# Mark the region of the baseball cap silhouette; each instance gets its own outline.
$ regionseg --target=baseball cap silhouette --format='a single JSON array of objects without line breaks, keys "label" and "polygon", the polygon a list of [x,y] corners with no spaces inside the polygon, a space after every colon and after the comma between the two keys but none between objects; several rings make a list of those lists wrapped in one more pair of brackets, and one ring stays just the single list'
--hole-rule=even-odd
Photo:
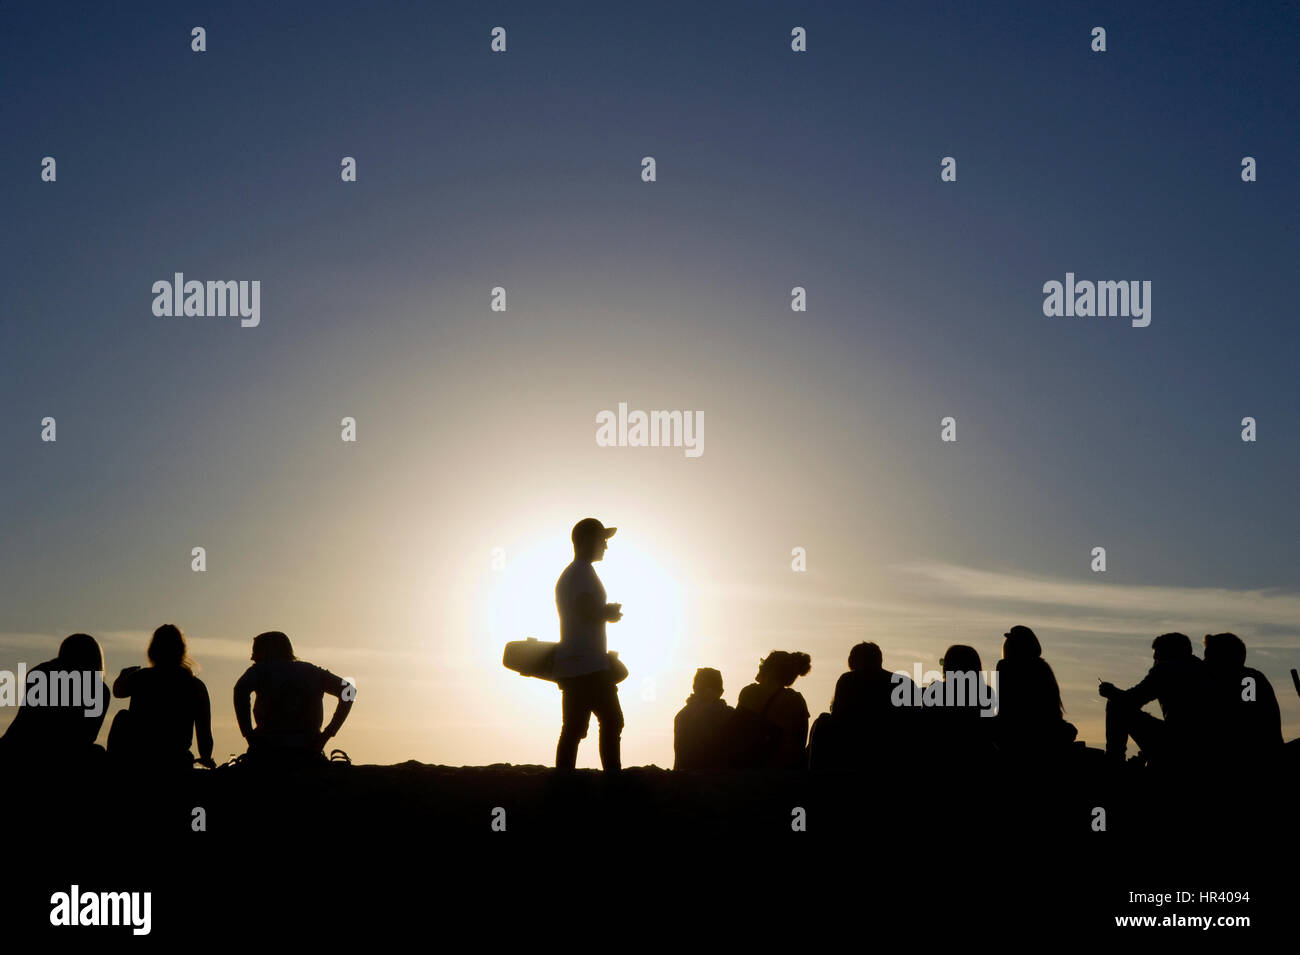
[{"label": "baseball cap silhouette", "polygon": [[597,519],[588,517],[581,520],[574,525],[571,534],[571,540],[575,545],[582,541],[600,538],[608,539],[616,533],[617,527],[606,527]]}]

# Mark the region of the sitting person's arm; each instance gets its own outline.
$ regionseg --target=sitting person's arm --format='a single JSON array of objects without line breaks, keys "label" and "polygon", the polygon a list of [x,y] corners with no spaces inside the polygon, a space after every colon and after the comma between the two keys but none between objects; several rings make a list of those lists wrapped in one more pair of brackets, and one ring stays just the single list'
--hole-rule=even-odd
[{"label": "sitting person's arm", "polygon": [[1159,696],[1158,687],[1160,676],[1158,664],[1152,666],[1147,675],[1137,684],[1131,688],[1123,690],[1108,682],[1101,683],[1099,687],[1099,693],[1103,698],[1115,700],[1139,709]]},{"label": "sitting person's arm", "polygon": [[241,734],[246,740],[251,741],[253,733],[250,704],[250,698],[255,681],[254,672],[256,665],[247,670],[234,685],[234,705],[236,718]]},{"label": "sitting person's arm", "polygon": [[329,724],[321,731],[320,746],[323,751],[326,743],[338,733],[352,707],[356,694],[355,684],[348,680],[341,678],[326,670],[320,669],[322,677],[322,691],[340,698]]},{"label": "sitting person's arm", "polygon": [[194,722],[196,740],[199,753],[199,763],[207,768],[215,768],[215,763],[212,758],[213,742],[211,727],[210,699],[205,685],[197,678],[193,681],[196,685],[195,716]]},{"label": "sitting person's arm", "polygon": [[112,686],[112,694],[115,698],[122,699],[130,697],[132,690],[131,685],[135,674],[141,670],[141,666],[131,666],[123,669],[116,678]]},{"label": "sitting person's arm", "polygon": [[99,673],[95,671],[93,678],[98,684],[99,701],[98,712],[87,715],[82,711],[83,718],[77,722],[80,729],[79,734],[86,744],[94,744],[97,739],[107,714],[109,694],[107,684]]},{"label": "sitting person's arm", "polygon": [[691,765],[690,741],[687,737],[687,721],[685,717],[685,710],[681,710],[674,718],[674,732],[673,736],[674,746],[674,769],[682,768]]},{"label": "sitting person's arm", "polygon": [[1272,685],[1263,674],[1257,671],[1258,701],[1255,705],[1259,708],[1260,714],[1258,718],[1261,729],[1262,742],[1271,746],[1279,746],[1284,744],[1284,738],[1282,733],[1280,707]]},{"label": "sitting person's arm", "polygon": [[851,671],[841,674],[837,680],[829,707],[829,711],[833,714],[835,713],[837,701],[842,704],[844,699],[853,691],[850,689]]}]

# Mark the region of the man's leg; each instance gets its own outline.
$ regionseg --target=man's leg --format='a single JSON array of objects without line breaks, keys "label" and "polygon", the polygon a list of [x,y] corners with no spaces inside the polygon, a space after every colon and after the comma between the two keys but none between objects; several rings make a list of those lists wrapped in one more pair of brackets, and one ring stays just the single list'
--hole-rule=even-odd
[{"label": "man's leg", "polygon": [[591,711],[588,696],[579,680],[567,679],[558,681],[562,694],[562,727],[556,751],[556,769],[571,770],[575,768],[579,743],[587,734]]},{"label": "man's leg", "polygon": [[599,748],[602,767],[605,772],[617,772],[621,770],[621,732],[625,723],[618,696],[617,687],[608,671],[597,675],[600,681],[597,686],[597,691],[595,711],[599,722]]},{"label": "man's leg", "polygon": [[1150,762],[1153,757],[1159,762],[1167,758],[1169,749],[1167,727],[1164,721],[1145,712],[1139,711],[1133,716],[1130,726],[1130,735]]},{"label": "man's leg", "polygon": [[1107,702],[1105,724],[1107,755],[1122,761],[1125,757],[1127,741],[1130,736],[1143,752],[1149,756],[1159,753],[1163,746],[1165,737],[1163,721],[1131,705],[1112,699]]},{"label": "man's leg", "polygon": [[1107,701],[1105,713],[1105,748],[1107,756],[1121,762],[1125,759],[1128,737],[1135,709],[1121,700],[1112,698]]},{"label": "man's leg", "polygon": [[1163,749],[1166,736],[1166,728],[1163,721],[1143,711],[1137,711],[1132,717],[1130,725],[1130,735],[1134,741],[1141,749],[1149,753]]}]

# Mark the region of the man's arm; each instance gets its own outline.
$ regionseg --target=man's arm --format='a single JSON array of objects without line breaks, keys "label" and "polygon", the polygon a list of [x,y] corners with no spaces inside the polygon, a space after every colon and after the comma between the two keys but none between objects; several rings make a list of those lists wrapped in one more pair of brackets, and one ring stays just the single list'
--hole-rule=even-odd
[{"label": "man's arm", "polygon": [[107,687],[101,676],[97,671],[92,678],[99,682],[100,699],[104,701],[104,705],[101,706],[98,714],[94,716],[83,716],[78,724],[82,729],[83,737],[88,744],[94,744],[105,720],[108,708],[107,703]]},{"label": "man's arm", "polygon": [[250,705],[250,697],[253,690],[254,679],[252,675],[255,667],[250,667],[240,678],[236,683],[234,689],[234,705],[236,718],[241,734],[245,739],[250,741],[253,733]]},{"label": "man's arm", "polygon": [[199,762],[210,769],[215,765],[212,759],[213,741],[211,730],[211,723],[210,700],[206,687],[200,680],[195,679],[196,689],[195,712],[195,733],[199,756]]},{"label": "man's arm", "polygon": [[829,711],[834,715],[837,701],[842,702],[846,694],[852,691],[847,689],[849,685],[850,673],[846,672],[838,678],[833,692],[832,699],[829,705]]},{"label": "man's arm", "polygon": [[1281,746],[1284,742],[1281,724],[1280,706],[1273,688],[1265,675],[1256,671],[1258,675],[1257,680],[1257,705],[1262,709],[1261,727],[1266,736],[1266,743],[1273,746]]},{"label": "man's arm", "polygon": [[1135,686],[1126,690],[1121,689],[1108,682],[1101,683],[1099,689],[1100,695],[1108,699],[1113,699],[1139,709],[1159,696],[1157,665],[1151,668],[1146,676]]},{"label": "man's arm", "polygon": [[328,725],[322,730],[320,742],[322,750],[328,740],[337,735],[353,704],[356,694],[355,684],[322,669],[324,691],[339,698],[332,717]]},{"label": "man's arm", "polygon": [[594,623],[603,622],[618,622],[621,618],[621,604],[602,604],[597,601],[594,595],[589,592],[582,592],[577,596],[576,605],[579,616],[585,621]]},{"label": "man's arm", "polygon": [[120,699],[127,698],[131,695],[131,682],[133,675],[142,668],[138,666],[131,666],[123,669],[116,678],[112,686],[112,695],[116,698]]}]

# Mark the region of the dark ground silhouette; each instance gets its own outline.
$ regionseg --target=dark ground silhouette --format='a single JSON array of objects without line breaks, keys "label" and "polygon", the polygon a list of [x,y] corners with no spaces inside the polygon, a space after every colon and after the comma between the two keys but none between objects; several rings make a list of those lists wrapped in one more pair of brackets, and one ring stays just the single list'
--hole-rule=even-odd
[{"label": "dark ground silhouette", "polygon": [[[1286,888],[1282,877],[1262,884],[1270,860],[1290,867],[1295,833],[1295,769],[1187,789],[1186,780],[1120,771],[1085,781],[1036,768],[955,782],[941,765],[921,759],[878,775],[756,772],[677,773],[652,767],[625,768],[616,778],[588,769],[561,776],[542,766],[442,767],[409,762],[388,767],[336,764],[274,773],[238,767],[194,772],[147,787],[111,779],[27,782],[6,805],[6,818],[22,820],[23,834],[10,845],[30,862],[18,891],[48,911],[48,894],[76,881],[122,889],[136,883],[154,889],[156,933],[192,931],[194,898],[218,898],[237,922],[314,910],[340,892],[350,908],[433,905],[491,916],[503,893],[560,879],[590,879],[592,854],[617,870],[615,896],[623,917],[665,893],[699,892],[699,904],[716,904],[752,881],[747,872],[776,867],[794,892],[817,886],[804,910],[840,899],[879,911],[890,906],[917,919],[942,909],[946,919],[964,911],[984,926],[994,910],[1014,899],[1016,927],[1044,923],[1071,934],[1113,929],[1112,916],[1132,911],[1126,893],[1158,887],[1252,890],[1256,918],[1278,900],[1266,894]],[[1091,812],[1099,804],[1107,809],[1107,832],[1091,831]],[[206,810],[207,832],[191,832],[191,809]],[[806,832],[791,829],[795,809],[806,812]],[[491,827],[497,808],[505,810],[505,832]],[[158,871],[184,872],[183,877],[158,879]],[[1211,905],[1204,911],[1241,912]]]}]

